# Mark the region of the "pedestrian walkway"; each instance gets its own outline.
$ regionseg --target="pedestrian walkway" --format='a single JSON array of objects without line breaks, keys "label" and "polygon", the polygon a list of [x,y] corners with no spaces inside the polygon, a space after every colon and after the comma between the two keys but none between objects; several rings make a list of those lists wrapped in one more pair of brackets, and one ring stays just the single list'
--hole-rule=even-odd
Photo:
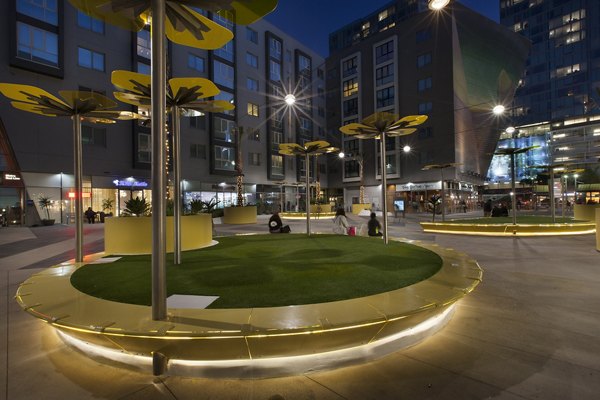
[{"label": "pedestrian walkway", "polygon": [[[269,400],[314,399],[488,399],[596,399],[600,390],[600,275],[598,269],[600,254],[595,249],[595,235],[568,237],[521,238],[495,238],[424,234],[417,223],[421,220],[430,220],[431,215],[411,215],[390,222],[389,235],[421,240],[466,253],[478,261],[484,270],[483,281],[476,291],[459,303],[453,320],[437,335],[411,348],[362,365],[277,379],[247,380],[169,377],[159,379],[144,373],[98,362],[66,346],[48,326],[23,312],[13,298],[19,284],[52,259],[73,257],[65,248],[72,239],[67,238],[70,227],[0,228],[0,317],[0,363],[6,373],[0,375],[0,399],[253,399]],[[256,225],[246,226],[215,225],[216,234],[267,233],[266,219],[260,218]],[[101,228],[86,225],[86,247],[95,250],[102,245]],[[331,233],[331,220],[312,221],[313,232]],[[305,231],[305,221],[286,221],[297,234]],[[367,218],[350,216],[352,224],[363,223]],[[41,254],[32,250],[39,247],[46,248]],[[6,260],[19,260],[14,265]]]}]

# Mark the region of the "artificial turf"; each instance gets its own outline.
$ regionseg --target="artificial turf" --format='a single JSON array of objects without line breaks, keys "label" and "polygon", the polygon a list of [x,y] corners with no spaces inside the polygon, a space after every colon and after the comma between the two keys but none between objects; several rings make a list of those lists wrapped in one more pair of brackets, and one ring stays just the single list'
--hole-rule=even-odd
[{"label": "artificial turf", "polygon": [[[512,224],[513,222],[512,216],[507,217],[486,217],[471,219],[458,219],[445,221],[445,223],[464,224]],[[552,224],[552,218],[548,216],[517,215],[516,220],[517,224]],[[555,217],[555,223],[563,223],[561,224],[570,223],[587,222],[589,221],[575,220],[572,218]]]},{"label": "artificial turf", "polygon": [[[442,259],[433,252],[417,246],[392,241],[386,246],[380,238],[354,237],[331,235],[314,235],[310,237],[298,234],[280,235],[223,236],[217,239],[220,244],[199,250],[182,252],[182,265],[174,266],[171,261],[171,254],[167,258],[167,277],[168,295],[175,294],[220,296],[208,308],[240,308],[284,306],[327,302],[365,296],[401,288],[421,281],[436,273],[442,266]],[[143,305],[151,305],[151,261],[149,255],[136,256],[126,256],[113,263],[84,265],[70,277],[74,287],[85,293],[108,300]]]}]

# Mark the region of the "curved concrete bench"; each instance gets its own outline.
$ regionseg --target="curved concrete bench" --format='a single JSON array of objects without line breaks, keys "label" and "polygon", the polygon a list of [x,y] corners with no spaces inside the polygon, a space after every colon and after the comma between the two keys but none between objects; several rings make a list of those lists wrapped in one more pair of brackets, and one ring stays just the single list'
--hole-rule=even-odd
[{"label": "curved concrete bench", "polygon": [[69,276],[82,265],[65,263],[45,270],[32,276],[19,286],[16,298],[23,310],[46,322],[59,331],[64,340],[89,354],[150,369],[153,354],[159,353],[167,359],[167,374],[179,375],[255,377],[288,375],[314,370],[333,368],[370,360],[414,344],[435,333],[450,320],[456,302],[472,291],[482,279],[482,271],[477,262],[466,255],[452,250],[410,241],[440,255],[444,261],[440,271],[422,282],[393,291],[365,297],[327,303],[283,307],[240,309],[168,309],[168,321],[153,321],[151,315],[151,307],[113,302],[83,294],[72,287]]},{"label": "curved concrete bench", "polygon": [[595,222],[572,223],[568,224],[519,224],[515,225],[511,224],[489,224],[455,223],[441,222],[437,223],[429,222],[420,222],[421,226],[425,232],[471,235],[494,236],[537,236],[560,235],[593,234],[595,231]]}]

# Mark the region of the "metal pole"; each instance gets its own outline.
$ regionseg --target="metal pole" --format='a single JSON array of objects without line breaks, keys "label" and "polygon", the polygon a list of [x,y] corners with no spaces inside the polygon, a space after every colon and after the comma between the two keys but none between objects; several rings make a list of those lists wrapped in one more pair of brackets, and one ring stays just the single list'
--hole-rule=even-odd
[{"label": "metal pole", "polygon": [[181,180],[180,146],[180,130],[179,107],[175,105],[172,108],[171,113],[173,132],[173,164],[174,186],[174,216],[173,220],[174,238],[174,246],[173,261],[175,265],[181,264]]},{"label": "metal pole", "polygon": [[561,215],[564,220],[565,216],[565,207],[566,183],[566,177],[565,180],[565,185],[563,185],[563,180],[561,176],[561,194],[562,204],[561,211]]},{"label": "metal pole", "polygon": [[[445,187],[444,182],[443,167],[440,168],[441,174],[441,200],[442,214],[442,222],[445,222]],[[435,213],[435,206],[434,208],[434,215]]]},{"label": "metal pole", "polygon": [[387,210],[386,187],[387,186],[386,179],[386,166],[385,137],[385,133],[381,132],[380,134],[381,156],[381,166],[382,188],[382,208],[383,216],[382,220],[383,222],[382,227],[384,244],[388,244],[387,217]]},{"label": "metal pole", "polygon": [[61,171],[60,176],[60,223],[63,224],[63,174]]},{"label": "metal pole", "polygon": [[306,181],[306,203],[307,225],[307,235],[310,236],[311,229],[310,224],[310,174],[309,161],[310,157],[308,153],[305,156]]},{"label": "metal pole", "polygon": [[515,169],[515,154],[511,152],[511,189],[513,194],[512,195],[511,201],[512,213],[512,219],[513,225],[516,225],[516,187],[515,183],[516,177],[515,178],[516,173]]},{"label": "metal pole", "polygon": [[165,167],[165,143],[166,79],[165,25],[165,0],[152,0],[151,5],[152,9],[151,40],[151,98],[152,120],[151,126],[152,138],[152,162],[151,166],[152,186],[152,256],[151,260],[152,268],[152,319],[157,320],[165,320],[167,315],[166,296],[166,217],[165,184],[166,180]]},{"label": "metal pole", "polygon": [[79,114],[73,114],[73,135],[74,157],[75,196],[75,210],[76,232],[76,254],[75,261],[79,263],[83,261],[83,218],[82,195],[82,145],[81,122]]},{"label": "metal pole", "polygon": [[550,170],[550,181],[548,184],[550,200],[551,213],[552,223],[556,223],[554,192],[554,169],[551,165]]}]

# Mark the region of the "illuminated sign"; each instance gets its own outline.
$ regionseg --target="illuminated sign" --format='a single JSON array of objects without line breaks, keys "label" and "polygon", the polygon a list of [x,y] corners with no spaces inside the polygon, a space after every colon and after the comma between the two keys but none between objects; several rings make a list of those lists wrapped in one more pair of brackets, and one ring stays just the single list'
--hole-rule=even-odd
[{"label": "illuminated sign", "polygon": [[20,181],[21,179],[18,175],[10,173],[4,173],[4,180],[15,181]]},{"label": "illuminated sign", "polygon": [[135,188],[145,188],[149,186],[148,182],[143,181],[139,181],[132,179],[126,179],[124,180],[115,180],[114,179],[113,184],[118,187]]},{"label": "illuminated sign", "polygon": [[436,190],[441,190],[441,181],[436,182],[430,182],[413,184],[407,185],[409,184],[402,184],[396,185],[396,191],[413,191]]}]

